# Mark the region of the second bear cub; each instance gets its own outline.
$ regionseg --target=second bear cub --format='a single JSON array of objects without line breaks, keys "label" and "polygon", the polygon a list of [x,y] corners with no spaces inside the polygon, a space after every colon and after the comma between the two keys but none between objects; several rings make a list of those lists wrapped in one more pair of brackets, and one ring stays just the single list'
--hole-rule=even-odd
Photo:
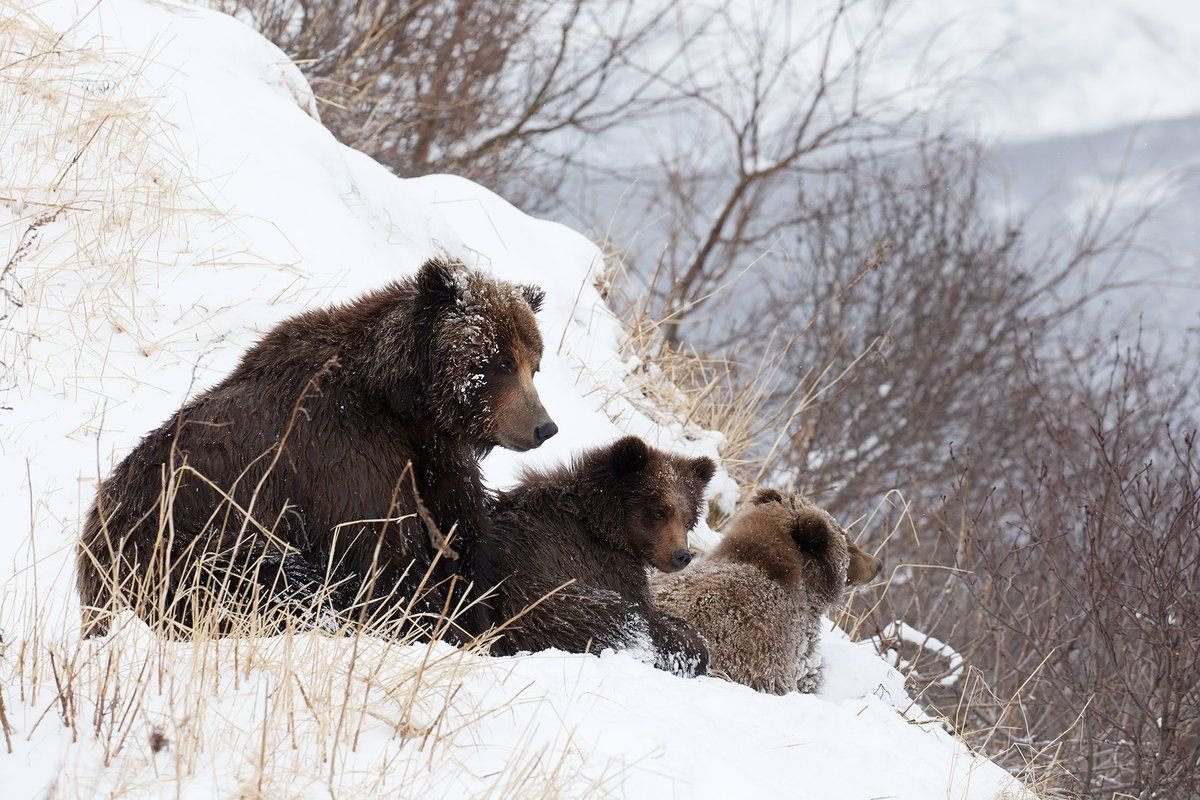
[{"label": "second bear cub", "polygon": [[686,535],[698,522],[703,495],[716,467],[711,458],[685,458],[652,448],[639,438],[630,436],[583,453],[569,464],[544,471],[526,471],[520,486],[497,497],[488,547],[495,559],[494,574],[501,579],[494,602],[498,622],[510,621],[491,652],[501,655],[554,648],[577,653],[614,649],[651,649],[656,667],[687,675],[706,672],[708,655],[704,641],[688,624],[658,609],[652,601],[645,567],[652,566],[666,573],[684,568],[692,559]]},{"label": "second bear cub", "polygon": [[879,573],[880,563],[850,543],[840,526],[825,511],[796,496],[786,496],[775,490],[761,490],[731,518],[715,550],[685,574],[654,576],[653,589],[659,606],[691,623],[709,642],[712,672],[766,693],[813,692],[820,684],[820,617],[839,600],[847,583],[865,583]]}]

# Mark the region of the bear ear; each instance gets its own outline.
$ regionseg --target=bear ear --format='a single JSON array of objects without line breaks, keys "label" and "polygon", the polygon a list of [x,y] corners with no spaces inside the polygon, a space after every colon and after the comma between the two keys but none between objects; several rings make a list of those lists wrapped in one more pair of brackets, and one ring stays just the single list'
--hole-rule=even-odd
[{"label": "bear ear", "polygon": [[691,460],[690,462],[693,473],[699,481],[701,489],[705,488],[713,478],[716,468],[716,463],[710,458],[701,456]]},{"label": "bear ear", "polygon": [[751,499],[751,504],[760,505],[770,503],[778,503],[783,502],[784,498],[783,494],[779,490],[768,488],[763,488],[755,492]]},{"label": "bear ear", "polygon": [[610,451],[610,466],[613,472],[618,475],[628,475],[640,472],[645,468],[650,458],[650,448],[641,438],[634,436],[627,436],[620,439],[613,444]]},{"label": "bear ear", "polygon": [[421,297],[434,304],[446,304],[453,303],[458,297],[459,288],[456,272],[456,265],[441,257],[436,257],[428,260],[421,266],[417,276],[417,287]]},{"label": "bear ear", "polygon": [[832,536],[842,535],[830,526],[826,519],[817,513],[803,513],[795,520],[792,527],[791,536],[797,548],[801,551],[819,559],[826,559],[833,545]]},{"label": "bear ear", "polygon": [[518,288],[521,295],[528,304],[533,313],[537,313],[541,310],[545,296],[545,292],[538,286],[531,284],[519,284]]}]

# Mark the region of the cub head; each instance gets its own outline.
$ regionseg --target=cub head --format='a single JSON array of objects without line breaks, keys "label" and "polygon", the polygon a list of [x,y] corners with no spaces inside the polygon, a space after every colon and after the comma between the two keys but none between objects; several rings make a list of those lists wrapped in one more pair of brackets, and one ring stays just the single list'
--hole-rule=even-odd
[{"label": "cub head", "polygon": [[614,548],[627,551],[664,573],[684,569],[694,557],[688,546],[688,533],[698,523],[705,490],[715,472],[715,463],[707,457],[688,458],[653,448],[636,436],[627,436],[607,446],[592,451],[585,457],[584,478],[588,488],[588,495],[597,507],[583,510],[584,514],[593,514],[602,528],[601,533]]},{"label": "cub head", "polygon": [[423,264],[416,279],[414,346],[425,360],[428,386],[423,389],[440,426],[463,432],[481,447],[499,446],[518,451],[535,449],[559,431],[542,404],[533,381],[542,361],[543,343],[535,317],[542,304],[545,293],[537,286],[511,284],[466,267],[460,262],[434,258]]},{"label": "cub head", "polygon": [[772,580],[789,588],[803,586],[823,604],[830,605],[837,601],[846,585],[850,556],[849,543],[843,530],[828,513],[796,495],[786,495],[771,488],[758,492],[739,508],[727,524],[720,543],[713,551],[711,558],[731,560],[756,566]]}]

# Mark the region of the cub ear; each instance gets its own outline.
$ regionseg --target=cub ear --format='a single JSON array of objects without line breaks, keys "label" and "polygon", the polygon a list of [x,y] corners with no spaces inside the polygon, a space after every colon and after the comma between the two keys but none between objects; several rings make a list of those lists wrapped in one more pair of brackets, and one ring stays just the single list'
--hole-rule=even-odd
[{"label": "cub ear", "polygon": [[751,503],[757,505],[783,502],[784,498],[783,494],[779,490],[768,488],[763,488],[755,492],[751,499]]},{"label": "cub ear", "polygon": [[420,267],[417,277],[417,284],[419,295],[428,302],[435,304],[448,304],[454,302],[458,296],[459,289],[456,273],[462,266],[440,257],[435,257],[428,260]]},{"label": "cub ear", "polygon": [[533,313],[537,313],[541,310],[545,296],[544,290],[537,286],[532,284],[519,284],[518,288],[521,295],[528,304]]},{"label": "cub ear", "polygon": [[650,458],[650,448],[641,438],[634,436],[627,436],[618,440],[611,446],[610,457],[610,466],[613,472],[618,475],[628,475],[640,472],[647,466]]},{"label": "cub ear", "polygon": [[839,531],[835,530],[821,514],[811,512],[802,514],[794,521],[791,533],[793,541],[799,550],[819,559],[826,559],[834,545],[833,537],[841,535]]},{"label": "cub ear", "polygon": [[700,484],[701,491],[707,486],[714,476],[716,468],[716,464],[711,458],[702,456],[694,459],[690,462],[693,473],[696,477]]}]

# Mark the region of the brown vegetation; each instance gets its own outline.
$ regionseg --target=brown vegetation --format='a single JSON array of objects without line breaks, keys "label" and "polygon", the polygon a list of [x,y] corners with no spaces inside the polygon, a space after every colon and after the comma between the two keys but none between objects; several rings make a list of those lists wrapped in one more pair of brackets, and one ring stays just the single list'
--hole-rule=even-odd
[{"label": "brown vegetation", "polygon": [[[1090,301],[1120,286],[1120,255],[1133,245],[1143,214],[1120,217],[1112,205],[1097,208],[1071,238],[1044,246],[1023,219],[1001,217],[986,174],[986,154],[968,142],[917,125],[906,97],[870,95],[864,89],[889,30],[890,4],[845,3],[793,12],[788,2],[766,3],[749,19],[731,2],[700,11],[673,2],[424,0],[329,4],[306,0],[231,0],[227,5],[252,20],[298,61],[322,97],[322,116],[336,134],[405,175],[448,169],[483,181],[516,200],[584,223],[620,242],[625,269],[611,271],[605,288],[636,326],[632,350],[682,386],[670,399],[690,420],[726,429],[743,483],[793,483],[883,546],[889,581],[862,590],[846,623],[860,635],[876,634],[896,618],[954,645],[967,658],[967,678],[955,681],[940,657],[905,652],[911,685],[978,747],[1050,793],[1095,798],[1188,796],[1200,778],[1196,660],[1200,631],[1194,600],[1198,547],[1195,377],[1182,359],[1150,359],[1138,344],[1113,346],[1091,334]],[[565,186],[587,196],[615,186],[625,223],[577,206]]]}]

